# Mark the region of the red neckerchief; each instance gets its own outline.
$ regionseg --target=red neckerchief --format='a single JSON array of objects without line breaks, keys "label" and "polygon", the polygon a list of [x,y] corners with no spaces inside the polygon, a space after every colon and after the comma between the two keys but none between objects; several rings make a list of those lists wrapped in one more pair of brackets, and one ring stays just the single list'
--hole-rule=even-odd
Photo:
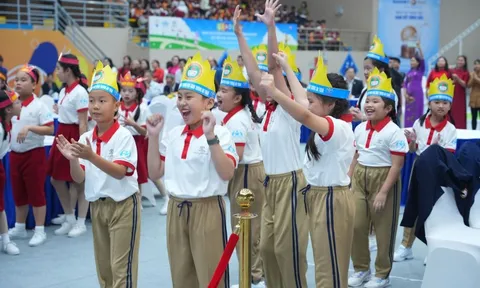
[{"label": "red neckerchief", "polygon": [[272,112],[276,110],[277,106],[275,103],[271,102],[267,102],[266,106],[266,110]]},{"label": "red neckerchief", "polygon": [[127,118],[128,118],[128,112],[133,113],[137,107],[138,106],[137,103],[132,104],[131,106],[127,108],[124,103],[123,101],[121,104],[121,109],[125,111],[125,113],[124,117]]}]

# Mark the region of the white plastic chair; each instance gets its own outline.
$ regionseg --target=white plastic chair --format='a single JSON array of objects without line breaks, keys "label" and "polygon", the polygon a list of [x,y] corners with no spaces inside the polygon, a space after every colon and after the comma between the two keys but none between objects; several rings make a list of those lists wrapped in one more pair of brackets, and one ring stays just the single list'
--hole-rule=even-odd
[{"label": "white plastic chair", "polygon": [[469,218],[469,224],[471,228],[473,228],[480,229],[480,190],[476,192],[475,199],[473,206],[471,208]]},{"label": "white plastic chair", "polygon": [[428,262],[423,279],[422,288],[450,288],[454,287],[463,288],[478,288],[480,281],[480,229],[471,228],[464,225],[462,216],[460,214],[456,205],[452,188],[442,187],[444,193],[437,201],[425,223],[425,231],[429,251],[428,258]]},{"label": "white plastic chair", "polygon": [[55,103],[54,104],[54,100],[51,96],[47,95],[44,95],[38,99],[40,100],[46,105],[49,110],[49,112],[54,113],[53,111],[53,107]]}]

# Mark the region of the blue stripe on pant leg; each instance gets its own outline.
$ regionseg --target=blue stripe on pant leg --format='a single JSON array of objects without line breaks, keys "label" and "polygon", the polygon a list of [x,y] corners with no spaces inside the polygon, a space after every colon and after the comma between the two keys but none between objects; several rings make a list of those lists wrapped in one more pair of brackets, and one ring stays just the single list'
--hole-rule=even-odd
[{"label": "blue stripe on pant leg", "polygon": [[[223,250],[225,250],[227,242],[227,234],[226,221],[224,208],[222,204],[222,198],[223,197],[219,196],[217,198],[221,216],[222,222],[222,234]],[[224,275],[224,283],[226,288],[230,288],[229,279],[229,266],[228,264]]]},{"label": "blue stripe on pant leg", "polygon": [[244,183],[243,188],[248,188],[248,164],[245,164],[244,175]]},{"label": "blue stripe on pant leg", "polygon": [[326,214],[327,232],[329,244],[329,250],[331,262],[332,275],[333,283],[333,288],[337,288],[337,276],[335,263],[336,261],[333,248],[333,244],[334,238],[332,241],[332,224],[331,215],[332,217],[330,202],[330,198],[332,197],[331,192],[329,186],[326,198]]},{"label": "blue stripe on pant leg", "polygon": [[333,187],[329,186],[330,196],[329,203],[330,209],[331,229],[332,234],[333,250],[335,265],[335,270],[336,278],[337,282],[334,287],[340,287],[340,278],[338,264],[338,260],[336,250],[336,238],[335,234],[334,215],[334,207],[333,202],[334,194]]},{"label": "blue stripe on pant leg", "polygon": [[293,258],[294,264],[293,262],[294,275],[297,288],[302,288],[301,278],[300,280],[299,258],[298,237],[298,233],[296,221],[297,197],[297,176],[296,171],[292,171],[292,183],[291,202],[292,224],[292,230]]},{"label": "blue stripe on pant leg", "polygon": [[128,257],[127,268],[127,273],[126,288],[132,288],[133,286],[132,273],[132,260],[134,252],[135,247],[137,224],[137,198],[136,194],[131,195],[133,202],[133,206],[132,229],[130,245],[130,249]]}]

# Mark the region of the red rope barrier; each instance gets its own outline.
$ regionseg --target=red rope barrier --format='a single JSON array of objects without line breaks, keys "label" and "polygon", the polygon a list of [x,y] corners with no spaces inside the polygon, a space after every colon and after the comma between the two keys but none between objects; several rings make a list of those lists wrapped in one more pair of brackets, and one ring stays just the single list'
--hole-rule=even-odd
[{"label": "red rope barrier", "polygon": [[227,244],[213,276],[208,286],[208,288],[217,288],[219,283],[221,279],[224,274],[229,262],[229,261],[239,239],[239,235],[234,233],[230,235],[229,240]]}]

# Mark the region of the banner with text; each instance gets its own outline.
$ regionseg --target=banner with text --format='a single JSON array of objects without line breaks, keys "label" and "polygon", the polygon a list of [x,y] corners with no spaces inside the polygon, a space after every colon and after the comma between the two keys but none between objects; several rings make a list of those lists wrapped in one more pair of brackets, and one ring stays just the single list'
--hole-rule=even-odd
[{"label": "banner with text", "polygon": [[378,36],[384,45],[384,50],[387,55],[397,57],[401,59],[401,72],[407,72],[410,68],[410,59],[415,56],[417,41],[420,42],[424,57],[427,60],[438,52],[440,39],[440,5],[441,0],[379,0],[378,13]]},{"label": "banner with text", "polygon": [[[149,19],[149,40],[151,49],[183,49],[214,50],[239,49],[236,36],[233,31],[233,21],[227,21],[208,20],[198,19],[186,19],[174,17],[161,17],[151,16]],[[242,22],[243,33],[250,47],[262,44],[267,44],[267,27],[263,23],[257,22]],[[282,42],[286,41],[292,50],[296,50],[298,45],[297,38],[297,24],[276,24],[277,41]]]}]

